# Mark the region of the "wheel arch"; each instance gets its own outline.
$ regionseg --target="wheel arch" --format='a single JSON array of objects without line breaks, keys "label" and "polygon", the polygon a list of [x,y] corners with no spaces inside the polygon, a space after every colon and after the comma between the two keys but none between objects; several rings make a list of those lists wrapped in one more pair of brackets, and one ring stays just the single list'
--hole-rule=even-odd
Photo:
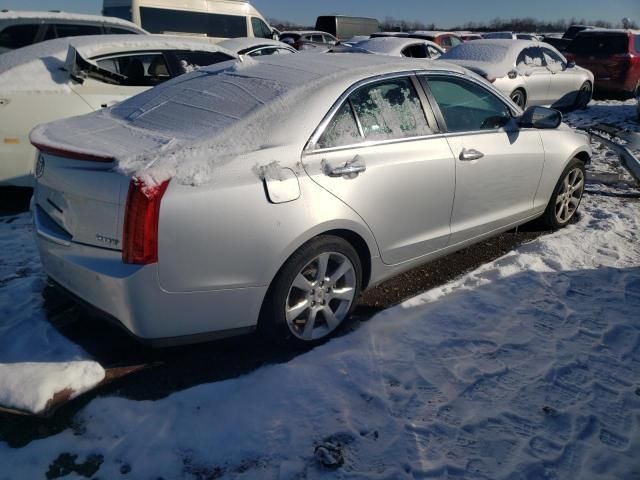
[{"label": "wheel arch", "polygon": [[370,242],[374,240],[371,234],[369,243],[364,236],[353,228],[349,228],[345,226],[337,226],[334,228],[326,227],[298,239],[295,243],[296,247],[287,249],[288,254],[283,256],[280,260],[277,271],[272,275],[266,292],[262,301],[258,317],[258,326],[264,321],[264,315],[265,307],[271,295],[275,280],[278,276],[291,256],[300,249],[315,239],[322,236],[333,236],[341,238],[348,242],[355,250],[359,257],[362,268],[362,282],[361,291],[365,290],[371,280],[372,268],[372,260],[377,254],[377,244],[374,251]]}]

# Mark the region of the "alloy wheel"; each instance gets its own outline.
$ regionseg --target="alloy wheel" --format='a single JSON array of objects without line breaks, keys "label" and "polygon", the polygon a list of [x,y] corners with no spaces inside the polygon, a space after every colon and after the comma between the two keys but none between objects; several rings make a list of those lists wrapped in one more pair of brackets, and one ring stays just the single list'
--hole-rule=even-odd
[{"label": "alloy wheel", "polygon": [[348,314],[355,298],[357,286],[357,278],[354,266],[350,260],[343,254],[335,252],[323,252],[306,264],[294,278],[286,299],[285,308],[285,316],[288,328],[294,336],[304,341],[315,341],[327,336],[339,326]]},{"label": "alloy wheel", "polygon": [[561,188],[556,197],[555,212],[556,220],[561,224],[566,224],[573,217],[579,206],[584,189],[585,181],[584,172],[577,167],[570,170],[564,178]]},{"label": "alloy wheel", "polygon": [[524,109],[525,105],[525,96],[523,92],[519,90],[517,90],[512,93],[510,97],[513,102],[521,108]]}]

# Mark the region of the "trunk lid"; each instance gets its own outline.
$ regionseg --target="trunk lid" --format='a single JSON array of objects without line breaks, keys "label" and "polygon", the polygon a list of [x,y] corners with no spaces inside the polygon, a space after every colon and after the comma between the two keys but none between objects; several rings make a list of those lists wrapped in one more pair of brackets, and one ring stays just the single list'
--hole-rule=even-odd
[{"label": "trunk lid", "polygon": [[36,167],[37,178],[34,193],[34,199],[39,215],[44,215],[59,228],[58,232],[67,240],[92,246],[116,250],[121,250],[125,206],[130,178],[113,170],[113,163],[70,158],[57,154],[41,152]]}]

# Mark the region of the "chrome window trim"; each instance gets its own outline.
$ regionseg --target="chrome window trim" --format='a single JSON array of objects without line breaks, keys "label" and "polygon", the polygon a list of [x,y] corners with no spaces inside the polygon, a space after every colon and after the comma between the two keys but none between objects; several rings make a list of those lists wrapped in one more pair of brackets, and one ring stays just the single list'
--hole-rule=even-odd
[{"label": "chrome window trim", "polygon": [[[371,146],[377,144],[384,144],[421,138],[425,138],[425,136],[417,137],[407,137],[400,139],[393,139],[373,141],[366,141],[358,143],[336,147],[324,148],[316,148],[317,143],[336,114],[343,104],[354,91],[362,87],[383,81],[407,77],[411,82],[411,77],[415,76],[417,72],[413,70],[378,75],[361,80],[353,84],[344,92],[340,96],[333,105],[313,133],[303,149],[303,153],[316,152],[340,149],[346,149],[364,145]],[[364,135],[356,112],[351,104],[352,111],[354,115],[363,139]],[[423,110],[432,107],[422,104]],[[425,117],[428,122],[429,118],[425,111]],[[428,137],[438,134],[436,131],[433,135],[429,135]],[[422,103],[419,93],[417,92],[421,102]],[[432,126],[437,128],[437,125]]]},{"label": "chrome window trim", "polygon": [[429,135],[427,135],[393,139],[364,141],[364,142],[335,147],[324,148],[320,148],[313,150],[305,150],[302,155],[306,156],[336,152],[347,150],[366,148],[380,146],[419,141],[430,139],[446,137],[447,134],[440,132]]}]

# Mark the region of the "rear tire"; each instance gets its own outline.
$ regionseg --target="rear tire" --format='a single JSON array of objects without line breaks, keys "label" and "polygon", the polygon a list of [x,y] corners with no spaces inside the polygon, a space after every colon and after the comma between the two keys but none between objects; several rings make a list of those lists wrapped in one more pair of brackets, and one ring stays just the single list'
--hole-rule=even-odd
[{"label": "rear tire", "polygon": [[564,227],[569,224],[574,217],[580,205],[584,191],[586,176],[586,172],[584,163],[575,157],[564,170],[554,190],[548,205],[541,219],[542,223],[547,227],[556,230]]},{"label": "rear tire", "polygon": [[593,88],[590,82],[586,80],[583,84],[578,92],[576,100],[573,109],[576,110],[581,110],[586,109],[593,96]]},{"label": "rear tire", "polygon": [[511,92],[510,99],[523,110],[526,108],[527,98],[526,93],[523,89],[519,88]]},{"label": "rear tire", "polygon": [[271,285],[261,313],[260,328],[277,342],[293,348],[306,348],[323,343],[335,333],[351,313],[359,296],[362,283],[362,268],[360,258],[352,245],[340,237],[324,235],[315,238],[296,251],[285,263]]}]

